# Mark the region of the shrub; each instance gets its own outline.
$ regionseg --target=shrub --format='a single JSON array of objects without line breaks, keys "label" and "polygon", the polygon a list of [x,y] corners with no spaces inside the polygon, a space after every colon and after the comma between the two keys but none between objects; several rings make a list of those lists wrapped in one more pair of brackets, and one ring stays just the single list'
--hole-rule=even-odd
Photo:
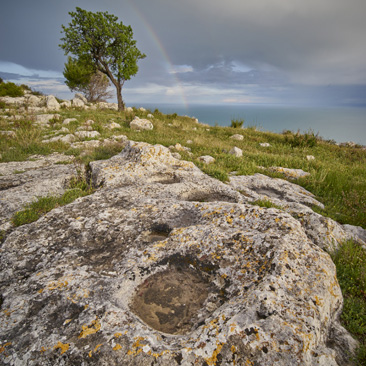
[{"label": "shrub", "polygon": [[11,82],[8,82],[4,83],[4,82],[0,84],[0,96],[19,97],[23,96],[24,95],[24,91],[22,87],[18,86],[15,84]]},{"label": "shrub", "polygon": [[305,134],[301,134],[299,130],[295,133],[287,131],[285,133],[285,143],[289,144],[293,147],[313,147],[317,145],[318,139],[319,139],[318,134],[316,134],[312,131],[306,132]]},{"label": "shrub", "polygon": [[240,128],[242,127],[244,123],[244,119],[232,119],[231,122],[231,126],[229,127],[236,128]]}]

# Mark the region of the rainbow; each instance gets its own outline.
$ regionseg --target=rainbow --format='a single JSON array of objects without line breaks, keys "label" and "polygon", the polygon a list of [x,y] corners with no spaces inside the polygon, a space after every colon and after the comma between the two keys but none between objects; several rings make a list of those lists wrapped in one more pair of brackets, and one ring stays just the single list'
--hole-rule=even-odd
[{"label": "rainbow", "polygon": [[188,107],[188,104],[181,81],[179,79],[175,71],[172,63],[168,54],[158,36],[155,31],[151,26],[149,22],[138,8],[132,1],[128,1],[131,6],[139,18],[146,29],[151,38],[157,47],[163,58],[167,63],[170,70],[170,73],[174,79],[179,91],[181,97],[181,101],[184,105],[187,111]]}]

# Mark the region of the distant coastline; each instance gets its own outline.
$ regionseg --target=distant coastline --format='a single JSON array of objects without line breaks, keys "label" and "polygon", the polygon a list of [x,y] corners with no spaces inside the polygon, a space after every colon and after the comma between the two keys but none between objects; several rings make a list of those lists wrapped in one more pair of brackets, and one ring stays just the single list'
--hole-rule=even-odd
[{"label": "distant coastline", "polygon": [[159,109],[161,112],[169,114],[176,113],[179,115],[187,115],[191,117],[196,117],[200,122],[212,125],[229,126],[232,119],[245,119],[244,127],[255,126],[259,129],[273,132],[280,133],[286,130],[306,132],[312,130],[326,140],[333,140],[338,143],[352,141],[361,145],[366,145],[366,107],[292,107],[278,106],[213,105],[190,105],[187,109],[184,105],[174,104],[159,104],[147,103],[141,105],[149,110]]}]

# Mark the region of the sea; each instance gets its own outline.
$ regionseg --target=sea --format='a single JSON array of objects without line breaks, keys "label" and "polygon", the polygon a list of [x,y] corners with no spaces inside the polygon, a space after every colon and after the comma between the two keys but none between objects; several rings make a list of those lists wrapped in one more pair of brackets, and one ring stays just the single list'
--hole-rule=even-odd
[{"label": "sea", "polygon": [[232,120],[244,120],[243,127],[255,127],[260,130],[281,133],[287,130],[295,132],[300,131],[301,133],[310,132],[317,134],[325,140],[331,140],[339,143],[351,141],[361,145],[366,145],[366,107],[302,107],[243,105],[203,105],[193,104],[188,106],[171,104],[144,104],[143,107],[152,111],[159,109],[162,113],[184,115],[197,118],[199,122],[208,124],[212,126],[230,126]]}]

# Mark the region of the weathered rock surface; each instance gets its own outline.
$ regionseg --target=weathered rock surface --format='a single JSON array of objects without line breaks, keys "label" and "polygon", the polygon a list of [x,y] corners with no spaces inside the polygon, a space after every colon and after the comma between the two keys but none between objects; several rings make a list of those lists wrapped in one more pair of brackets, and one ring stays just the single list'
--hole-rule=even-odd
[{"label": "weathered rock surface", "polygon": [[332,219],[323,216],[313,211],[311,207],[316,206],[323,209],[324,205],[315,199],[313,194],[301,187],[282,179],[276,179],[260,174],[256,174],[252,176],[234,176],[230,177],[230,185],[243,194],[249,202],[253,202],[259,200],[268,200],[293,216],[300,222],[309,238],[317,245],[328,252],[332,252],[338,248],[344,241],[352,238],[357,241],[363,244],[362,239],[351,230],[347,230]]},{"label": "weathered rock surface", "polygon": [[[129,142],[123,152],[110,159],[91,163],[93,185],[100,188],[93,194],[50,212],[36,222],[16,229],[7,237],[0,250],[0,296],[1,300],[0,327],[1,362],[10,365],[197,365],[346,365],[356,343],[339,324],[338,319],[342,306],[342,297],[336,277],[335,268],[329,256],[309,239],[300,223],[286,212],[243,204],[245,197],[233,188],[207,176],[191,163],[177,160],[163,146]],[[307,201],[305,192],[302,201]]]},{"label": "weathered rock surface", "polygon": [[34,201],[39,197],[43,197],[49,195],[62,195],[65,191],[67,184],[73,176],[77,174],[76,167],[72,164],[56,164],[62,162],[72,162],[73,157],[55,153],[48,156],[32,156],[28,161],[18,162],[0,163],[0,231],[7,230],[11,227],[10,219],[14,213],[22,209],[25,205]]},{"label": "weathered rock surface", "polygon": [[61,107],[57,100],[56,99],[53,95],[48,95],[46,98],[45,103],[46,101],[46,107],[49,111],[50,110],[58,111]]},{"label": "weathered rock surface", "polygon": [[229,154],[234,155],[236,157],[242,157],[243,153],[242,149],[241,149],[237,147],[233,147],[229,152]]}]

